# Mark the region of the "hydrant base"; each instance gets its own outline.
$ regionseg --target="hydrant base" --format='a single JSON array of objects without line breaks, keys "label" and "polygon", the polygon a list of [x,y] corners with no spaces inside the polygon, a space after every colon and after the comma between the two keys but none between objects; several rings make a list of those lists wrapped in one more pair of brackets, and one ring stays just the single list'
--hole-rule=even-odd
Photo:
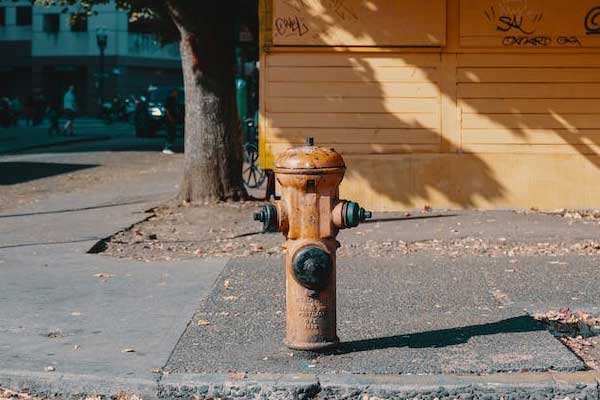
[{"label": "hydrant base", "polygon": [[321,352],[334,349],[338,346],[340,342],[338,337],[334,341],[328,342],[305,342],[307,343],[289,342],[288,340],[284,340],[285,346],[292,350]]}]

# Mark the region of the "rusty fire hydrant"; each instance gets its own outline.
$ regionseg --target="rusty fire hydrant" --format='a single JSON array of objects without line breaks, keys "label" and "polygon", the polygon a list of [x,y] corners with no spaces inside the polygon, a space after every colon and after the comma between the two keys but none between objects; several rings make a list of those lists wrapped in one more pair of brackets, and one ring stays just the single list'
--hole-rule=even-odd
[{"label": "rusty fire hydrant", "polygon": [[263,222],[263,230],[282,231],[287,240],[284,246],[286,253],[286,346],[294,350],[319,351],[331,349],[340,343],[336,333],[336,250],[339,246],[336,236],[340,229],[355,227],[361,222],[371,217],[371,212],[365,210],[356,203],[339,199],[339,187],[346,169],[342,156],[334,150],[314,146],[312,138],[308,138],[305,146],[288,149],[277,157],[274,171],[281,188],[281,200],[265,206],[253,216],[255,220]]}]

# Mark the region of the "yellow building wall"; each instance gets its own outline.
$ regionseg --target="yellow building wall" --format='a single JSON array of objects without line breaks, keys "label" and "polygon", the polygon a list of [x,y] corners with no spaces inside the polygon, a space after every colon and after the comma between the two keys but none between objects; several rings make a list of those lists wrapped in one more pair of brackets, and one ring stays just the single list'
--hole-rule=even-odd
[{"label": "yellow building wall", "polygon": [[[375,24],[379,11],[391,15],[390,6],[398,1],[264,0],[261,4],[261,77],[260,160],[263,168],[271,168],[276,154],[312,135],[318,145],[334,148],[342,153],[349,167],[340,193],[375,210],[397,210],[424,206],[462,208],[594,208],[600,205],[600,135],[600,27],[595,26],[595,15],[600,15],[594,1],[582,0],[568,6],[556,0],[420,0],[421,7],[405,7],[405,25],[396,33],[388,17]],[[394,38],[394,46],[359,45],[380,38]],[[357,15],[358,19],[337,24],[340,4],[347,6],[342,15]],[[410,21],[414,21],[413,35],[395,36],[410,28]],[[425,23],[421,13],[432,16]],[[305,25],[310,30],[299,35]]]}]

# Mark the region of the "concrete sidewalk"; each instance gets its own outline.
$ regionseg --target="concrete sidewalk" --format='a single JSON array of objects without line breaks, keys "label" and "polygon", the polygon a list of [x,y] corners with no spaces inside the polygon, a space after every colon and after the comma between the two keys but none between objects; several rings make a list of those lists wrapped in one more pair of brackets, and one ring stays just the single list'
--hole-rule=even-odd
[{"label": "concrete sidewalk", "polygon": [[[43,200],[25,207],[6,209],[0,217],[0,386],[65,395],[76,393],[118,393],[122,390],[156,394],[157,372],[165,365],[175,345],[197,306],[208,292],[227,259],[179,262],[138,263],[87,253],[98,241],[147,217],[146,210],[174,196],[180,172],[169,168],[149,178],[137,181],[113,181],[109,184],[94,185],[73,191],[48,194]],[[100,158],[91,154],[79,158],[95,158]],[[23,160],[39,156],[19,156]],[[68,376],[74,386],[67,386]]]},{"label": "concrete sidewalk", "polygon": [[[451,257],[440,256],[435,248],[396,258],[349,254],[338,259],[338,332],[343,343],[337,352],[320,356],[289,351],[282,344],[284,325],[284,273],[282,257],[245,257],[232,260],[192,258],[178,261],[138,262],[87,253],[99,240],[150,216],[146,210],[176,194],[179,171],[170,169],[138,181],[114,181],[68,192],[50,194],[38,203],[3,211],[0,220],[0,386],[49,397],[117,396],[121,393],[137,394],[145,398],[396,398],[403,399],[598,398],[598,376],[529,315],[533,312],[566,307],[599,313],[599,257],[585,255],[481,257],[466,253]],[[482,221],[492,221],[483,213],[464,213],[442,219],[395,221],[392,215],[364,227],[360,236],[366,241],[388,231],[407,236],[406,224],[420,224],[418,239],[455,234],[453,226],[461,226],[464,235],[494,237],[503,233],[497,225],[482,226]],[[508,220],[508,242],[528,235],[523,225],[539,219],[530,215]],[[580,227],[564,227],[559,236],[585,239],[595,232],[594,223]],[[542,240],[545,228],[529,240]]]}]

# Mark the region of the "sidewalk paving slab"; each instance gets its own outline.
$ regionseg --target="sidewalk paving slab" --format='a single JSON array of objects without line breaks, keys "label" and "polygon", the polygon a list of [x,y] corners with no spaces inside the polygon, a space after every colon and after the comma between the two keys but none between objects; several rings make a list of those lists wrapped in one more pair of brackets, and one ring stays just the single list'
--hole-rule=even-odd
[{"label": "sidewalk paving slab", "polygon": [[[475,373],[482,374],[530,371],[575,371],[584,369],[583,363],[547,331],[543,325],[530,317],[521,309],[504,305],[497,301],[477,263],[456,259],[436,260],[426,255],[413,255],[400,259],[338,258],[338,333],[342,343],[337,353],[320,356],[291,351],[282,346],[285,322],[284,263],[282,257],[234,259],[229,263],[206,302],[197,310],[194,320],[208,320],[210,325],[189,324],[165,369],[173,373],[226,373],[232,371],[255,373],[299,373],[412,374]],[[223,287],[226,279],[229,287]]]},{"label": "sidewalk paving slab", "polygon": [[118,260],[96,255],[85,255],[63,252],[60,257],[55,256],[59,247],[55,246],[49,251],[39,251],[37,255],[1,254],[0,304],[3,304],[0,315],[0,369],[44,372],[46,367],[52,367],[56,372],[84,374],[122,378],[152,378],[154,369],[162,368],[199,302],[208,291],[225,263],[225,259],[181,262],[145,263]]},{"label": "sidewalk paving slab", "polygon": [[501,303],[507,306],[525,309],[530,313],[545,312],[562,308],[569,308],[574,311],[581,310],[595,314],[600,313],[600,287],[597,282],[600,277],[600,258],[587,256],[570,256],[566,257],[527,257],[505,258],[491,258],[483,262],[476,260],[470,262],[479,262],[479,267],[471,267],[485,275],[490,287],[495,293]]}]

